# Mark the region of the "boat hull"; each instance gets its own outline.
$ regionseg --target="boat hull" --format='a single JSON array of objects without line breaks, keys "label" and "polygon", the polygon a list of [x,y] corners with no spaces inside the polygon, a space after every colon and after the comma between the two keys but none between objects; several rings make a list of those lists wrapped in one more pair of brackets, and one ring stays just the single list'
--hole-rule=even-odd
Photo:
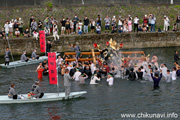
[{"label": "boat hull", "polygon": [[[46,56],[43,56],[39,57],[38,61],[37,59],[33,60],[34,59],[29,59],[29,61],[27,62],[21,62],[20,60],[18,61],[10,62],[9,65],[1,64],[0,65],[2,68],[12,68],[22,66],[33,64],[40,63],[38,62],[42,62],[47,59],[49,58]],[[57,55],[61,54],[59,53],[55,54]]]},{"label": "boat hull", "polygon": [[21,95],[25,98],[24,99],[20,99],[14,100],[7,97],[9,96],[5,95],[0,96],[0,104],[15,104],[26,103],[30,103],[45,102],[54,101],[65,100],[70,99],[77,98],[81,96],[82,96],[82,95],[87,93],[86,91],[82,91],[80,92],[71,92],[69,96],[67,97],[66,98],[65,93],[58,93],[60,94],[56,93],[45,93],[43,97],[42,98],[34,99],[36,98],[29,99],[27,98],[27,94],[23,94]]}]

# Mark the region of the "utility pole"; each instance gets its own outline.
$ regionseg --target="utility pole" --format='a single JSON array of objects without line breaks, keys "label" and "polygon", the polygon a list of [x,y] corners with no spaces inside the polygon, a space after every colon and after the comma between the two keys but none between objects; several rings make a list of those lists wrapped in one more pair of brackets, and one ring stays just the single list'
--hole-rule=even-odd
[{"label": "utility pole", "polygon": [[173,4],[173,0],[170,0],[171,4]]}]

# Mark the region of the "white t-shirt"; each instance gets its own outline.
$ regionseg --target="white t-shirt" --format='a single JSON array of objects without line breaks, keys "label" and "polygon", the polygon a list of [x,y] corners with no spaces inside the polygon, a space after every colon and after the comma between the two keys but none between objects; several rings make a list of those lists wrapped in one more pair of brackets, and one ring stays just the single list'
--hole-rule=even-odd
[{"label": "white t-shirt", "polygon": [[164,18],[164,23],[165,25],[169,25],[169,19],[167,17],[165,20]]},{"label": "white t-shirt", "polygon": [[73,77],[73,78],[75,81],[79,81],[79,78],[81,74],[81,72],[77,71],[77,73],[76,71]]},{"label": "white t-shirt", "polygon": [[13,27],[13,23],[10,23],[9,26],[9,28],[12,28]]},{"label": "white t-shirt", "polygon": [[66,68],[70,71],[73,67],[69,66]]},{"label": "white t-shirt", "polygon": [[16,34],[20,33],[20,31],[15,31],[15,35]]},{"label": "white t-shirt", "polygon": [[160,66],[160,68],[162,71],[162,76],[166,78],[167,74],[167,67],[163,67],[161,68]]},{"label": "white t-shirt", "polygon": [[33,37],[38,37],[38,33],[37,32],[33,32]]},{"label": "white t-shirt", "polygon": [[92,21],[92,22],[91,26],[95,26],[95,21]]},{"label": "white t-shirt", "polygon": [[96,26],[96,30],[99,31],[101,31],[101,27],[99,26],[100,27]]},{"label": "white t-shirt", "polygon": [[57,30],[53,30],[53,35],[58,35],[58,31]]},{"label": "white t-shirt", "polygon": [[82,27],[83,23],[81,22],[79,22],[78,26],[81,28],[78,30],[82,31]]},{"label": "white t-shirt", "polygon": [[5,33],[8,33],[9,31],[9,24],[5,24],[4,26],[5,30]]},{"label": "white t-shirt", "polygon": [[172,80],[176,80],[176,71],[172,71]]},{"label": "white t-shirt", "polygon": [[134,24],[138,24],[139,19],[137,18],[134,19]]},{"label": "white t-shirt", "polygon": [[120,20],[118,20],[118,25],[122,25],[122,21]]},{"label": "white t-shirt", "polygon": [[108,84],[111,86],[113,85],[113,81],[114,81],[113,77],[109,77],[111,78],[107,79]]},{"label": "white t-shirt", "polygon": [[95,76],[94,75],[91,79],[90,84],[99,84],[95,82],[97,81],[95,80],[100,81],[100,79]]},{"label": "white t-shirt", "polygon": [[62,58],[58,59],[56,61],[59,66],[63,60]]}]

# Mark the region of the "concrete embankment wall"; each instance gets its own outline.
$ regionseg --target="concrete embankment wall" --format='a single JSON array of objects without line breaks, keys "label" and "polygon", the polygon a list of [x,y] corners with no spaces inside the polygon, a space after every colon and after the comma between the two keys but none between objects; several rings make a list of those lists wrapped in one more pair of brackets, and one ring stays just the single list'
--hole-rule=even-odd
[{"label": "concrete embankment wall", "polygon": [[[99,35],[95,34],[82,35],[82,36],[77,35],[63,36],[60,37],[60,40],[53,42],[52,47],[52,51],[62,52],[69,51],[70,51],[68,46],[71,44],[75,44],[74,43],[79,45],[82,51],[88,51],[92,49],[93,47],[93,43],[96,43],[101,45],[101,47],[105,46],[107,41],[111,40],[109,39],[111,38],[119,43],[123,43],[124,44],[123,48],[125,49],[136,48],[142,48],[161,47],[167,47],[180,46],[180,32],[169,32],[167,33],[133,33],[113,34],[103,34]],[[13,55],[17,55],[22,53],[22,51],[26,50],[29,55],[33,50],[33,49],[37,49],[37,52],[40,53],[39,45],[39,41],[36,40],[32,38],[22,38],[18,39],[9,39]],[[0,45],[1,49],[0,51],[0,55],[4,55],[4,51],[8,45],[7,40],[0,40]],[[53,41],[53,37],[49,37],[45,40],[48,40]]]},{"label": "concrete embankment wall", "polygon": [[[0,0],[0,7],[7,7],[24,6],[41,6],[45,4],[46,2],[50,1],[55,6],[72,5],[96,5],[100,4],[98,5],[105,4],[170,4],[171,2],[171,0]],[[176,4],[180,4],[180,1],[178,0],[173,0],[173,3]]]}]

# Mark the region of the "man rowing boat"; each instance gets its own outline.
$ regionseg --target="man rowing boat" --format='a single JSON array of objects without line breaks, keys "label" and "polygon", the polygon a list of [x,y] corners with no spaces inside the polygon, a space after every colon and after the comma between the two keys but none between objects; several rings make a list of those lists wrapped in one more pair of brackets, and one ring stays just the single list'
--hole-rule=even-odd
[{"label": "man rowing boat", "polygon": [[14,88],[15,88],[15,84],[13,83],[12,83],[10,88],[9,89],[8,97],[13,99],[17,99],[17,95]]},{"label": "man rowing boat", "polygon": [[31,55],[32,60],[33,59],[37,59],[38,60],[39,59],[39,55],[36,54],[36,50],[34,49]]},{"label": "man rowing boat", "polygon": [[36,83],[32,85],[32,88],[31,93],[32,97],[41,98],[45,95],[43,94],[45,93],[41,92],[39,85],[39,81],[38,80],[34,82]]},{"label": "man rowing boat", "polygon": [[29,58],[30,57],[26,57],[26,52],[24,50],[23,55],[22,53],[20,60],[21,58],[21,62],[28,62]]}]

